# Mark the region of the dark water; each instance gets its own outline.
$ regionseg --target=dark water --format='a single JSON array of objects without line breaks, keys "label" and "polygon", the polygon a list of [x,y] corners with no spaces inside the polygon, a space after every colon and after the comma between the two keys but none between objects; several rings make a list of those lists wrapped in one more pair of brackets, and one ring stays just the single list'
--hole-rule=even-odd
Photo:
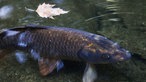
[{"label": "dark water", "polygon": [[[15,27],[20,25],[33,24],[40,25],[59,26],[75,28],[80,29],[99,34],[101,34],[117,42],[130,51],[133,55],[132,59],[128,61],[110,65],[99,65],[97,66],[99,74],[98,82],[146,82],[146,26],[146,0],[0,0],[0,9],[5,6],[9,6],[7,8],[12,10],[8,18],[3,18],[0,16],[0,29],[7,28]],[[73,65],[73,67],[67,65],[61,72],[57,73],[56,72],[51,75],[44,77],[40,76],[39,73],[36,62],[31,60],[31,59],[27,62],[25,64],[21,65],[17,62],[14,56],[10,55],[0,60],[0,82],[56,82],[81,82],[82,74],[83,74],[84,66],[80,68],[80,65]],[[43,3],[43,2],[56,4],[56,6],[64,9],[70,11],[69,13],[60,16],[56,16],[54,20],[47,18],[42,18],[37,15],[37,13],[29,11],[28,8],[36,10],[38,5]]]}]

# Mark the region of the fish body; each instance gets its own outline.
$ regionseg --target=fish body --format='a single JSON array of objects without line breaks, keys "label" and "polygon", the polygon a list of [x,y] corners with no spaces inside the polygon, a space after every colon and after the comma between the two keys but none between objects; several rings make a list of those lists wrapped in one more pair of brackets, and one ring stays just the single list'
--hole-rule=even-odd
[{"label": "fish body", "polygon": [[[70,28],[61,27],[41,26],[31,25],[27,25],[25,26],[21,26],[14,28],[8,29],[1,31],[0,36],[0,50],[10,50],[14,51],[17,50],[25,52],[32,54],[31,55],[34,59],[39,61],[39,65],[41,69],[41,66],[43,70],[40,69],[42,73],[42,74],[47,71],[49,72],[44,74],[45,76],[49,73],[51,73],[56,66],[62,66],[57,64],[62,60],[80,61],[85,62],[91,64],[107,63],[111,63],[115,62],[122,61],[129,59],[131,55],[128,51],[120,47],[118,44],[103,36],[84,31]],[[52,62],[48,64],[45,63],[48,62]],[[86,82],[85,79],[82,82]],[[90,66],[89,64],[88,67]]]}]

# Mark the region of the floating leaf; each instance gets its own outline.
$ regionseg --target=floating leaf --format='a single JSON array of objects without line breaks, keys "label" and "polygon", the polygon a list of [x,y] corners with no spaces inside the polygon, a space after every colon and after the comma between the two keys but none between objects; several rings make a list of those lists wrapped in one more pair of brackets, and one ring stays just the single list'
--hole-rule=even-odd
[{"label": "floating leaf", "polygon": [[64,11],[63,9],[57,8],[52,8],[56,5],[52,4],[47,4],[43,3],[42,5],[39,5],[36,11],[40,17],[46,18],[50,17],[48,18],[54,19],[53,16],[55,16],[68,13],[70,11]]}]

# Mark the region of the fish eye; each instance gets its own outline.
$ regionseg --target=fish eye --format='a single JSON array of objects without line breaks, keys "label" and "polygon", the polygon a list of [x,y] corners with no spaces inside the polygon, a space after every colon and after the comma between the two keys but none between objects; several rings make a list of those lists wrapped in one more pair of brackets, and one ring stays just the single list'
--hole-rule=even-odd
[{"label": "fish eye", "polygon": [[110,57],[110,55],[108,54],[103,54],[100,56],[104,59],[109,59]]}]

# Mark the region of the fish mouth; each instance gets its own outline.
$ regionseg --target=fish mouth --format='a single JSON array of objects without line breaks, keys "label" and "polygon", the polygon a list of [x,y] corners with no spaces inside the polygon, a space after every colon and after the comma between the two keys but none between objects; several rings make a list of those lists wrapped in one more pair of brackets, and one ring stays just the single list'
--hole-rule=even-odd
[{"label": "fish mouth", "polygon": [[118,55],[113,58],[117,61],[124,61],[125,59],[123,56],[119,55]]},{"label": "fish mouth", "polygon": [[131,57],[131,53],[128,52],[130,51],[126,51],[126,53],[124,55],[120,54],[115,56],[114,59],[117,61],[122,61],[129,60]]}]

